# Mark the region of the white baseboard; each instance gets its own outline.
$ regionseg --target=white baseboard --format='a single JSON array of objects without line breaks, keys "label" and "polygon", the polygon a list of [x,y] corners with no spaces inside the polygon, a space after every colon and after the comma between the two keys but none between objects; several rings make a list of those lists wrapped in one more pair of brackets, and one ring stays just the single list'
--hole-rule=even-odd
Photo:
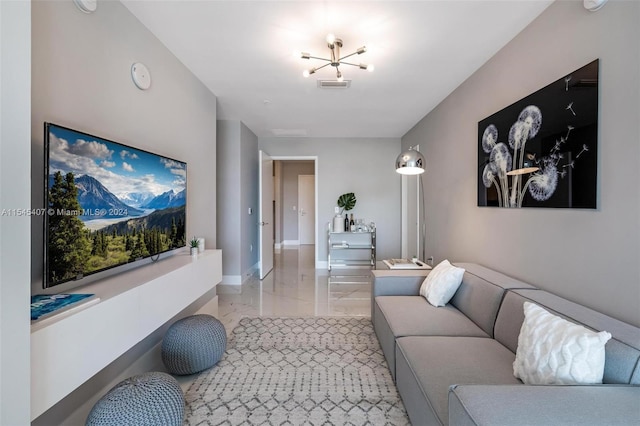
[{"label": "white baseboard", "polygon": [[328,262],[326,261],[322,261],[316,260],[316,269],[327,269],[328,267]]},{"label": "white baseboard", "polygon": [[299,246],[299,240],[284,240],[282,243],[282,245],[286,247],[287,246]]},{"label": "white baseboard", "polygon": [[222,280],[220,284],[225,285],[235,285],[240,286],[242,283],[242,276],[240,275],[222,275]]},{"label": "white baseboard", "polygon": [[259,262],[258,262],[245,271],[242,275],[223,275],[222,282],[218,285],[217,290],[217,294],[239,294],[242,292],[241,289],[242,284],[254,275],[259,269]]}]

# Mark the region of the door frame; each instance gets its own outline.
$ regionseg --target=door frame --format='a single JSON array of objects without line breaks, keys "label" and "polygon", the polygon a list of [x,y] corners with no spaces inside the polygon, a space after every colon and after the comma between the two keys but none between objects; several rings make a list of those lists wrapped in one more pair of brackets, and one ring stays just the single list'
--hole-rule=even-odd
[{"label": "door frame", "polygon": [[[271,227],[275,226],[273,217],[269,218],[269,215],[272,214],[274,189],[273,167],[274,161],[272,157],[263,150],[259,150],[259,203],[258,207],[259,213],[258,234],[259,256],[259,279],[262,280],[273,270],[274,262],[274,243],[272,240],[270,244],[265,244],[265,225],[270,224],[264,220],[269,219]],[[265,181],[270,180],[269,185],[271,189],[268,201],[264,197]],[[264,166],[265,163],[270,163],[270,172],[267,176],[263,176],[265,171]],[[272,238],[274,232],[269,232],[269,238]],[[264,249],[270,246],[270,251]],[[268,265],[265,265],[265,260],[268,260]],[[265,256],[266,251],[269,255]]]},{"label": "door frame", "polygon": [[315,195],[314,193],[315,209],[315,217],[314,221],[315,233],[314,255],[315,255],[314,263],[316,268],[318,268],[318,250],[319,244],[318,219],[318,196],[319,186],[318,171],[319,167],[318,162],[319,161],[318,156],[286,156],[272,155],[271,157],[274,161],[278,160],[283,161],[314,161],[314,177],[315,175],[314,185]]}]

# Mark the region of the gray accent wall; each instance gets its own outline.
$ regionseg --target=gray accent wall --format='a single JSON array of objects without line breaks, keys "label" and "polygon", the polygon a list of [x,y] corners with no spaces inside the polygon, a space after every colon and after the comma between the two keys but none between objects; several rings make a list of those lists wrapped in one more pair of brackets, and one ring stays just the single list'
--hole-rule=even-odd
[{"label": "gray accent wall", "polygon": [[[188,184],[187,235],[204,236],[208,248],[216,248],[216,97],[119,2],[99,1],[96,13],[84,14],[71,1],[6,2],[12,4],[31,4],[31,111],[30,124],[31,208],[42,207],[44,175],[43,121],[51,122],[187,162]],[[159,344],[162,338],[162,328],[149,336],[35,420],[33,425],[81,424],[86,417],[87,407],[116,380],[146,371],[160,368]],[[31,291],[42,292],[42,219],[36,216],[31,223]],[[151,72],[151,88],[141,92],[132,82],[130,71],[133,62],[143,62]],[[2,383],[11,386],[11,395],[28,402],[30,396],[24,397],[22,381],[29,380],[26,373],[16,384],[3,374]],[[182,312],[181,316],[192,313],[216,297],[213,290]],[[23,324],[29,328],[25,296],[25,317],[14,318],[16,330]],[[74,283],[55,287],[55,292],[68,291]],[[15,175],[15,181],[29,182],[29,176]],[[4,424],[27,424],[28,421],[0,421]],[[2,335],[3,363],[6,347],[4,330]],[[20,354],[17,344],[10,347],[11,353]],[[23,373],[19,362],[16,366],[16,374]],[[28,56],[30,51],[26,47],[20,54]],[[19,149],[15,164],[20,166]],[[6,52],[2,44],[3,65]],[[3,411],[7,401],[3,392]],[[64,420],[75,415],[75,421]],[[3,179],[2,196],[6,193]],[[18,245],[17,255],[24,249]],[[24,359],[29,363],[29,354]]]},{"label": "gray accent wall", "polygon": [[[204,237],[209,248],[216,248],[216,97],[153,35],[119,2],[99,2],[96,12],[89,14],[82,13],[72,1],[32,2],[32,140],[31,147],[33,179],[31,199],[33,207],[43,207],[44,157],[43,123],[47,121],[182,161],[187,162],[187,235]],[[32,292],[42,292],[42,217],[32,219]],[[151,88],[145,91],[139,90],[133,83],[130,69],[134,62],[142,62],[148,67],[151,77]],[[56,287],[55,292],[67,291],[75,282]]]},{"label": "gray accent wall", "polygon": [[[2,92],[0,103],[0,209],[29,209],[31,184],[30,134],[31,38],[31,2],[13,1],[0,1],[0,85]],[[30,344],[29,306],[27,302],[30,296],[30,249],[31,245],[29,217],[8,213],[0,216],[0,425],[27,425],[30,421]]]},{"label": "gray accent wall", "polygon": [[337,200],[340,195],[347,192],[354,192],[358,201],[353,212],[355,218],[364,218],[368,222],[374,221],[377,225],[378,248],[377,253],[380,259],[400,256],[400,176],[395,171],[395,160],[400,151],[400,139],[392,138],[277,138],[259,138],[259,148],[272,156],[317,156],[317,170],[318,252],[317,264],[326,265],[327,257],[326,235],[327,224],[333,217]]},{"label": "gray accent wall", "polygon": [[258,261],[259,244],[258,239],[258,214],[259,192],[258,183],[259,177],[258,140],[255,134],[242,122],[234,120],[219,120],[218,125],[217,183],[219,196],[217,217],[218,225],[218,246],[223,252],[223,284],[238,285],[247,278]]},{"label": "gray accent wall", "polygon": [[[240,216],[242,219],[241,256],[242,260],[241,265],[243,274],[246,277],[258,263],[259,245],[259,229],[258,224],[259,216],[258,212],[259,204],[259,188],[257,184],[259,180],[259,170],[258,137],[243,123],[241,123],[241,148],[242,152],[241,167],[241,176],[242,188]],[[248,213],[251,208],[251,214]]]},{"label": "gray accent wall", "polygon": [[223,275],[241,275],[240,242],[241,225],[240,216],[241,197],[240,174],[240,122],[234,121],[217,120],[217,191],[219,199],[217,204],[218,238],[218,245],[223,251]]},{"label": "gray accent wall", "polygon": [[[437,262],[445,258],[455,261],[475,262],[505,273],[634,325],[640,326],[640,181],[638,162],[640,158],[640,3],[635,1],[610,1],[598,12],[584,10],[581,2],[558,1],[553,4],[424,118],[402,138],[402,147],[419,144],[426,157],[425,193],[427,208],[427,255],[434,255]],[[590,62],[600,58],[599,83],[598,173],[597,210],[523,208],[519,210],[477,207],[476,188],[478,122],[505,107]]]}]

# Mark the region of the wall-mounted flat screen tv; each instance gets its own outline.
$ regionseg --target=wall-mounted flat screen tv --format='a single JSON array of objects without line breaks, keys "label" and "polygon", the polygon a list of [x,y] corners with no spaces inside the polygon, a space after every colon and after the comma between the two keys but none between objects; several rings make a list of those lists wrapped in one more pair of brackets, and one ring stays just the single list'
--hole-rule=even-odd
[{"label": "wall-mounted flat screen tv", "polygon": [[186,246],[186,163],[138,149],[99,137],[50,123],[45,123],[45,187],[44,274],[43,287],[50,287],[74,280],[78,280],[109,269],[121,267],[136,261]]}]

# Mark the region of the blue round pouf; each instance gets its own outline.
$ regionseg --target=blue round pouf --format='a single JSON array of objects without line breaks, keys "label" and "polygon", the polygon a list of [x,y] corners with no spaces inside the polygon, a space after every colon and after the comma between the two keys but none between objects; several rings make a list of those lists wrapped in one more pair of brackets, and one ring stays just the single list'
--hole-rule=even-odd
[{"label": "blue round pouf", "polygon": [[227,340],[226,331],[223,324],[212,315],[198,314],[181,319],[172,324],[165,335],[162,343],[161,354],[163,362],[170,373],[177,375],[187,375],[194,374],[209,368],[218,363],[224,354]]},{"label": "blue round pouf", "polygon": [[168,374],[160,372],[149,372],[126,379],[115,386],[94,405],[86,421],[86,426],[155,426],[159,425],[174,426],[181,426],[183,422],[185,402],[182,390],[176,379]]}]

